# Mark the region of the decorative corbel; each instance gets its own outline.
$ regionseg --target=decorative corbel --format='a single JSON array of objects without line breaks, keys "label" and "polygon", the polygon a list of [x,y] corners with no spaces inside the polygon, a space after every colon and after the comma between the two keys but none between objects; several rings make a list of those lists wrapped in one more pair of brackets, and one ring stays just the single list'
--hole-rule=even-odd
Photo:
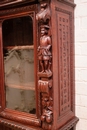
[{"label": "decorative corbel", "polygon": [[51,17],[51,15],[49,7],[47,3],[42,3],[41,6],[41,10],[40,10],[38,14],[37,12],[36,18],[39,23],[45,23],[45,24],[49,23],[49,21]]}]

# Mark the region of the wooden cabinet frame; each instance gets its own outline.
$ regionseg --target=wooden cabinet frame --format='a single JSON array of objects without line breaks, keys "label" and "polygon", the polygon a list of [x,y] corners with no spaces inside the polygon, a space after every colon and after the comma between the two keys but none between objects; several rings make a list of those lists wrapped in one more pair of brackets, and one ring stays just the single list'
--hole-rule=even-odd
[{"label": "wooden cabinet frame", "polygon": [[[78,120],[78,119],[75,115],[75,98],[74,67],[74,9],[75,5],[73,1],[74,0],[36,0],[38,1],[30,0],[29,2],[25,1],[19,2],[17,0],[13,1],[9,0],[9,2],[3,1],[0,6],[0,119],[1,129],[12,130],[19,129],[28,130],[74,130],[74,126],[75,126]],[[2,51],[3,46],[2,33],[2,25],[3,21],[12,18],[22,17],[23,16],[29,16],[32,18],[33,22],[33,33],[34,43],[35,77],[35,82],[36,104],[36,115],[17,111],[6,108],[5,100],[4,79],[3,55],[3,49]]]},{"label": "wooden cabinet frame", "polygon": [[[5,97],[4,92],[5,94],[4,85],[4,77],[3,62],[3,52],[2,47],[3,49],[2,34],[2,30],[1,28],[0,35],[1,33],[0,37],[1,36],[0,40],[1,38],[0,43],[1,43],[0,46],[1,44],[0,50],[1,48],[0,54],[1,52],[0,56],[2,60],[1,60],[0,64],[1,68],[0,66],[1,70],[1,78],[2,76],[0,84],[1,88],[0,91],[1,89],[1,108],[0,112],[1,110],[0,116],[7,119],[14,120],[14,121],[28,124],[33,124],[31,125],[35,124],[35,126],[39,126],[40,124],[40,120],[39,122],[38,115],[39,115],[38,112],[39,111],[37,106],[37,112],[36,116],[34,115],[29,114],[31,115],[29,115],[25,113],[21,114],[20,113],[13,110],[8,110],[10,109],[5,108]],[[9,12],[7,11],[6,10],[1,12],[1,15],[3,12],[3,16],[1,16],[1,23],[0,23],[2,29],[2,25],[3,20],[7,19],[20,17],[23,16],[30,16],[32,18],[33,22],[33,28],[34,32],[33,30],[34,43],[34,47],[37,48],[36,39],[36,24],[35,20],[36,22],[35,18],[36,20],[35,15],[36,5],[30,5],[32,6],[23,7],[14,9],[10,9]],[[37,53],[35,49],[34,53],[35,63],[37,63],[37,61],[36,57]],[[35,84],[36,88],[35,88],[37,91],[37,81],[35,81]],[[37,73],[37,70],[35,66],[35,73]],[[35,79],[37,79],[37,75],[36,74]],[[37,102],[38,99],[36,99]],[[35,105],[38,106],[38,105],[39,104]],[[18,116],[15,115],[20,115]],[[37,98],[37,96],[35,97]]]}]

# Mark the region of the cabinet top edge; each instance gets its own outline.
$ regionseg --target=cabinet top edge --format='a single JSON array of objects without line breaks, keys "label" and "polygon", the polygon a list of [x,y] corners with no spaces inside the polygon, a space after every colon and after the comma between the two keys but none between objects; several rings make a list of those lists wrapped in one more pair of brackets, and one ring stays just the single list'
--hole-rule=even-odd
[{"label": "cabinet top edge", "polygon": [[38,0],[27,0],[29,1],[25,0],[7,0],[9,1],[5,0],[2,2],[0,2],[0,10],[2,8],[13,7],[17,5],[29,4],[33,3],[31,4],[34,4],[38,3]]},{"label": "cabinet top edge", "polygon": [[[30,3],[34,4],[38,4],[39,2],[43,2],[50,1],[51,2],[55,0],[29,0],[28,1],[26,0],[10,0],[6,1],[8,0],[3,0],[3,2],[0,2],[0,9],[9,7],[13,7],[17,5],[18,6],[20,6],[24,4],[32,4]],[[65,4],[69,4],[67,5],[74,7],[77,5],[75,3],[74,5],[74,0],[56,0],[57,1],[61,2]]]},{"label": "cabinet top edge", "polygon": [[61,2],[70,6],[75,7],[76,5],[74,2],[74,0],[56,0],[60,2]]}]

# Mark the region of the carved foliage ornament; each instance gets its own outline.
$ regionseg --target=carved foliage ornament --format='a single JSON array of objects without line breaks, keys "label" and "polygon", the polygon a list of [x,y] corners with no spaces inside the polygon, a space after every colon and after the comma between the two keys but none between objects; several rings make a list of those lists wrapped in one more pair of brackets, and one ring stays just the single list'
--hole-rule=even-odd
[{"label": "carved foliage ornament", "polygon": [[41,9],[39,13],[37,13],[36,18],[38,21],[38,22],[42,22],[45,23],[49,22],[51,15],[49,7],[47,3],[43,3],[42,5],[41,3]]}]

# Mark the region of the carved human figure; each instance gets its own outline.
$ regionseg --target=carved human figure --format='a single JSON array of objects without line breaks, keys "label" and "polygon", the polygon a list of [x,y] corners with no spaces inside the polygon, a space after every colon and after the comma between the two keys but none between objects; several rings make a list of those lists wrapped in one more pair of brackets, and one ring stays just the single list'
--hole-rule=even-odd
[{"label": "carved human figure", "polygon": [[48,33],[49,27],[50,26],[44,25],[42,26],[41,27],[41,33],[40,42],[40,46],[38,48],[38,56],[41,68],[41,73],[45,73],[43,72],[47,73],[50,73],[51,71],[51,50],[50,52],[51,44],[51,39],[49,35],[48,37]]}]

